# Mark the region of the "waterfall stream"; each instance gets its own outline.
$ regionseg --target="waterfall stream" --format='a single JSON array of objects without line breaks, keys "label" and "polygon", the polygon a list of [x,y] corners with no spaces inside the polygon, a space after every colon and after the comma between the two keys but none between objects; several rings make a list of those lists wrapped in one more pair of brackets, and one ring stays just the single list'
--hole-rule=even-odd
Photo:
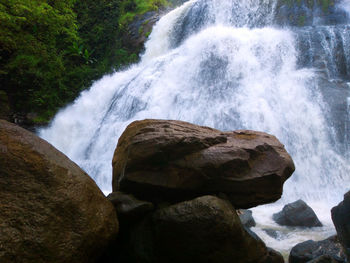
[{"label": "waterfall stream", "polygon": [[[325,225],[321,231],[301,232],[297,230],[288,242],[276,242],[257,230],[272,246],[282,249],[310,235],[326,235],[333,231],[328,210],[340,201],[344,193],[350,189],[349,128],[350,66],[350,38],[349,1],[340,1],[332,10],[331,21],[325,20],[318,9],[311,14],[312,20],[305,22],[305,26],[295,26],[293,20],[289,25],[282,19],[280,3],[276,0],[191,0],[164,16],[153,29],[140,62],[124,71],[105,76],[88,90],[83,92],[75,102],[59,112],[48,128],[39,131],[40,136],[47,140],[77,163],[91,175],[104,192],[110,192],[112,175],[111,160],[118,138],[130,122],[147,118],[178,119],[223,130],[248,129],[263,131],[273,134],[284,144],[296,164],[296,173],[285,183],[283,198],[275,206],[256,208],[256,215],[261,218],[267,217],[281,205],[301,198],[314,205]],[[260,219],[261,226],[275,226],[271,219]]]}]

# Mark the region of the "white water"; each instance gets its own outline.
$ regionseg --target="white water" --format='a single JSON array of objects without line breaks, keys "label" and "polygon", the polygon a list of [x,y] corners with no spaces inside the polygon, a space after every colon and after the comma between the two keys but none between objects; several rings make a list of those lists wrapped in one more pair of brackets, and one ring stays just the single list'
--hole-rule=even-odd
[{"label": "white water", "polygon": [[[301,68],[297,66],[298,53],[294,32],[287,29],[279,29],[268,26],[257,28],[251,25],[271,24],[274,7],[273,2],[265,0],[259,5],[253,0],[247,1],[198,1],[193,0],[163,17],[155,27],[146,46],[146,51],[140,63],[123,72],[117,72],[98,81],[89,90],[84,92],[74,103],[61,111],[55,118],[49,128],[40,131],[40,135],[66,154],[88,172],[102,189],[106,193],[111,191],[111,161],[118,138],[129,123],[133,121],[147,118],[178,119],[225,130],[250,129],[265,131],[277,136],[292,156],[296,166],[296,173],[286,182],[282,200],[274,205],[254,209],[260,227],[256,230],[270,246],[283,250],[288,249],[294,244],[312,236],[318,238],[334,232],[330,218],[329,209],[340,201],[344,193],[350,189],[350,173],[349,160],[338,153],[334,131],[327,121],[329,110],[319,89],[317,72],[310,68]],[[276,210],[281,209],[281,205],[301,198],[312,204],[325,226],[325,228],[307,231],[292,230],[285,239],[277,241],[265,235],[261,229],[265,227],[279,228],[271,219],[271,214]],[[174,32],[182,18],[194,10],[202,10],[202,2],[210,6],[205,16],[208,21],[198,28],[186,29],[190,34],[174,44]]]}]

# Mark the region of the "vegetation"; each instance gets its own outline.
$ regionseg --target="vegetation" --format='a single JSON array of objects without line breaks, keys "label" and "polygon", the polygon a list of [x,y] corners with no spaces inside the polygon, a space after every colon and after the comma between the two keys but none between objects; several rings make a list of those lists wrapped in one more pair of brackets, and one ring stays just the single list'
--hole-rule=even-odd
[{"label": "vegetation", "polygon": [[14,0],[0,0],[0,89],[6,92],[12,106],[16,112],[34,112],[38,114],[37,121],[46,121],[54,115],[58,109],[76,98],[80,91],[90,86],[93,81],[110,72],[137,59],[137,50],[130,50],[123,45],[122,36],[127,24],[138,14],[142,14],[151,10],[156,10],[162,5],[166,5],[166,0]]}]

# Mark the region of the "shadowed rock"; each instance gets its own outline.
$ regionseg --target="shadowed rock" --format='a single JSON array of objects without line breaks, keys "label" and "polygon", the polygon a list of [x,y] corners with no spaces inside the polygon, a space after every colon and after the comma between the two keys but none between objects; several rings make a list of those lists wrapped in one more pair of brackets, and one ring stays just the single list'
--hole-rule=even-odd
[{"label": "shadowed rock", "polygon": [[288,226],[313,227],[318,227],[322,226],[322,224],[317,217],[314,211],[302,200],[299,200],[292,203],[288,204],[284,206],[281,212],[273,214],[273,220],[277,223],[281,225]]},{"label": "shadowed rock", "polygon": [[[331,262],[335,261],[340,263],[345,262],[345,258],[342,252],[341,246],[338,240],[337,236],[333,236],[321,241],[316,241],[310,240],[300,243],[293,247],[290,253],[289,259],[288,263],[296,263],[317,262]],[[331,257],[330,261],[324,261],[329,259]],[[323,259],[319,257],[324,256]]]},{"label": "shadowed rock", "polygon": [[348,259],[349,262],[350,260],[350,191],[344,195],[344,200],[335,207],[333,207],[331,211],[333,223],[334,223],[339,239],[343,247]]},{"label": "shadowed rock", "polygon": [[173,205],[158,210],[135,227],[131,234],[131,254],[134,262],[142,263],[147,262],[157,263],[164,262],[170,263],[175,262],[193,263],[194,262],[229,263],[236,262],[253,263],[282,262],[277,260],[269,261],[280,257],[278,253],[268,250],[263,242],[255,235],[253,235],[242,226],[235,210],[229,202],[213,196],[204,196],[198,198]]},{"label": "shadowed rock", "polygon": [[128,126],[120,138],[113,159],[113,191],[122,191],[133,194],[141,199],[150,200],[157,200],[180,201],[206,194],[224,193],[236,208],[247,208],[278,200],[282,194],[283,184],[294,171],[293,161],[280,142],[273,136],[265,133],[245,130],[230,132],[225,132],[180,121],[153,120],[135,121]]}]

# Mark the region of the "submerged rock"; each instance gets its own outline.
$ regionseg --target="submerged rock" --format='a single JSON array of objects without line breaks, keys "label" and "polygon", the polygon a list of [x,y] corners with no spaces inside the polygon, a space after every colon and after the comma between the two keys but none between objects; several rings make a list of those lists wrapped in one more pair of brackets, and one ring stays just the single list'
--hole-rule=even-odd
[{"label": "submerged rock", "polygon": [[256,235],[252,235],[241,225],[240,220],[235,210],[229,202],[218,198],[214,196],[204,196],[192,200],[183,202],[163,208],[162,207],[136,226],[132,231],[130,240],[131,254],[133,258],[133,262],[144,263],[142,262],[163,263],[182,262],[186,263],[201,262],[221,263],[244,262],[258,263],[269,262],[281,262],[279,261],[267,261],[270,259],[278,258],[278,254],[268,250],[265,245]]},{"label": "submerged rock", "polygon": [[189,199],[206,194],[224,193],[236,208],[248,208],[278,200],[282,194],[283,184],[291,175],[294,170],[293,161],[280,142],[273,136],[265,133],[245,130],[229,132],[225,132],[180,121],[158,120],[144,120],[131,123],[126,129],[120,138],[113,157],[113,191],[122,191],[133,194],[141,199],[148,200],[164,200],[175,202]]},{"label": "submerged rock", "polygon": [[343,247],[348,259],[349,262],[350,260],[350,191],[344,195],[344,200],[335,207],[333,207],[331,211],[333,223],[334,223],[339,239]]},{"label": "submerged rock", "polygon": [[106,248],[111,240],[115,238],[118,231],[118,223],[115,211],[112,204],[108,201],[92,179],[74,163],[48,143],[29,132],[13,124],[0,120],[0,262],[4,263],[23,262],[64,262],[77,263],[94,262]]},{"label": "submerged rock", "polygon": [[273,214],[273,220],[280,225],[289,226],[312,227],[318,227],[322,226],[322,224],[317,217],[313,210],[302,200],[298,200],[294,202],[286,205],[285,205],[281,212]]},{"label": "submerged rock", "polygon": [[[333,236],[321,241],[316,241],[310,240],[300,243],[293,247],[290,253],[289,259],[289,263],[303,263],[308,262],[312,260],[319,260],[314,262],[323,262],[321,260],[326,260],[327,258],[331,258],[337,262],[345,262],[345,258],[342,252],[341,245],[338,240],[337,236]],[[321,256],[327,256],[322,259]],[[328,261],[331,262],[333,261]]]}]

